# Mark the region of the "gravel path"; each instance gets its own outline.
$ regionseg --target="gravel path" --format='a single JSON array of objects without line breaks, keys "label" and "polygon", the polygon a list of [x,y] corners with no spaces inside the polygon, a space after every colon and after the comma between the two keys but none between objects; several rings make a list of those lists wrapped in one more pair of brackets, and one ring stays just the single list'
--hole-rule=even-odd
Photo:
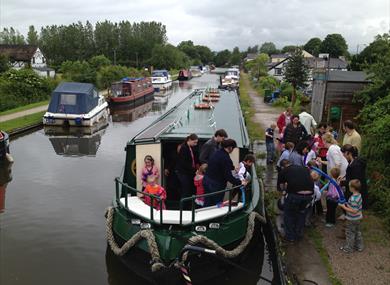
[{"label": "gravel path", "polygon": [[43,111],[46,111],[48,107],[48,105],[43,105],[45,106],[41,106],[26,110],[14,113],[7,115],[0,116],[0,122],[8,121],[9,120],[14,119],[28,115],[36,113]]}]

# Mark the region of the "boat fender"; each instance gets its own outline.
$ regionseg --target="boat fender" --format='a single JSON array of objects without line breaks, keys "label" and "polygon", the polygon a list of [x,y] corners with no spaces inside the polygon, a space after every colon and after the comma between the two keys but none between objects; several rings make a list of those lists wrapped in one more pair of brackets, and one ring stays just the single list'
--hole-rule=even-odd
[{"label": "boat fender", "polygon": [[76,118],[75,119],[75,124],[79,126],[82,124],[82,118],[78,117]]}]

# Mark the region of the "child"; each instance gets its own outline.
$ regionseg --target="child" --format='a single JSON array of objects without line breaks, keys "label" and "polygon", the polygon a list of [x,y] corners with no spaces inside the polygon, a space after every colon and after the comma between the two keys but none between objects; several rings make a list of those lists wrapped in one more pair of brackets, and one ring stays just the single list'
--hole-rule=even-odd
[{"label": "child", "polygon": [[305,226],[311,226],[312,224],[311,217],[312,217],[315,205],[318,202],[322,202],[320,201],[321,197],[321,194],[319,186],[320,175],[316,172],[315,171],[311,171],[310,174],[313,181],[314,182],[313,197],[312,203],[311,203],[308,211],[307,212],[306,218],[305,221]]},{"label": "child", "polygon": [[[149,194],[153,194],[151,195],[158,196],[162,201],[162,209],[166,209],[165,204],[166,196],[166,192],[164,188],[156,183],[157,177],[153,176],[154,175],[149,175],[147,178],[147,184],[144,189],[143,192]],[[153,205],[152,205],[155,209],[160,210],[160,204],[157,198],[153,200]],[[147,205],[151,205],[151,200],[152,200],[150,196],[144,195],[144,201]]]},{"label": "child", "polygon": [[360,228],[360,224],[363,217],[362,212],[362,198],[360,193],[361,187],[361,183],[358,179],[354,179],[349,182],[349,189],[352,193],[352,194],[347,203],[339,205],[342,209],[346,211],[346,245],[339,249],[347,253],[351,253],[354,249],[360,252],[363,250],[363,240]]},{"label": "child", "polygon": [[145,163],[144,167],[142,168],[141,175],[142,186],[142,190],[144,190],[144,189],[148,183],[147,182],[147,178],[150,176],[154,176],[157,182],[157,180],[159,176],[159,172],[158,169],[154,164],[154,160],[152,156],[150,155],[146,155],[144,159],[144,163]]},{"label": "child", "polygon": [[255,161],[255,156],[252,154],[247,154],[244,158],[242,162],[239,163],[239,168],[237,172],[237,176],[241,181],[244,180],[250,181],[250,174],[248,171],[251,167]]},{"label": "child", "polygon": [[[203,179],[207,166],[207,164],[202,164],[197,171],[195,176],[194,179],[194,184],[196,188],[196,195],[202,195],[204,194]],[[199,197],[195,199],[195,202],[198,206],[203,207],[204,205],[204,197]]]},{"label": "child", "polygon": [[276,125],[275,124],[271,124],[270,128],[267,128],[265,133],[266,141],[267,159],[267,164],[270,164],[274,162],[275,158],[275,152],[274,135],[274,131],[276,127]]},{"label": "child", "polygon": [[[327,209],[326,216],[326,227],[334,227],[334,226],[336,222],[336,209],[338,205],[339,195],[336,186],[331,183],[330,183],[327,191],[326,198]],[[340,175],[340,169],[335,167],[330,170],[331,177],[335,180],[337,181],[337,179]]]}]

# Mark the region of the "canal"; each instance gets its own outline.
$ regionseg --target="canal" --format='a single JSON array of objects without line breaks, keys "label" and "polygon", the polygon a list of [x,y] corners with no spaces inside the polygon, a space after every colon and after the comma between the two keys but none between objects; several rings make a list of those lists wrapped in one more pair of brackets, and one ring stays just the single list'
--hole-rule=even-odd
[{"label": "canal", "polygon": [[[82,136],[50,135],[42,129],[15,139],[11,142],[11,152],[15,162],[12,166],[13,179],[8,185],[5,196],[5,209],[0,215],[0,285],[25,284],[112,284],[149,284],[126,268],[107,250],[104,211],[111,203],[114,192],[114,177],[121,173],[125,158],[124,148],[127,141],[143,128],[190,93],[192,89],[209,86],[217,88],[219,76],[211,74],[206,74],[187,82],[175,82],[167,100],[153,101],[132,110],[115,110],[108,123],[95,133]],[[257,241],[251,264],[246,269],[253,271],[253,275],[237,269],[212,283],[234,284],[238,282],[242,284],[269,284],[259,281],[259,275],[272,279],[272,266],[263,237]]]}]

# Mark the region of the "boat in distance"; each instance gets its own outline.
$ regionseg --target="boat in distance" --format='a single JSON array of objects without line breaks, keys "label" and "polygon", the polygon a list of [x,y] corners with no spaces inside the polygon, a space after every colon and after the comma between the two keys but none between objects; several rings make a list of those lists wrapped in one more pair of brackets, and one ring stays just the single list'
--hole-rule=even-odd
[{"label": "boat in distance", "polygon": [[154,89],[150,78],[133,78],[125,77],[121,81],[113,83],[111,87],[111,92],[108,96],[107,99],[110,105],[117,105],[122,104],[131,105],[135,105],[140,102],[143,103],[147,102],[149,98],[153,97]]},{"label": "boat in distance", "polygon": [[161,91],[169,89],[172,87],[172,80],[171,76],[167,70],[154,70],[152,73],[151,78],[154,89],[158,92],[159,91]]},{"label": "boat in distance", "polygon": [[43,116],[43,125],[60,126],[85,126],[90,127],[96,124],[103,119],[107,119],[109,113],[108,108],[108,104],[103,96],[99,95],[98,91],[94,85],[89,83],[65,82],[57,86],[57,88],[52,92],[50,101],[47,112]]},{"label": "boat in distance", "polygon": [[[191,265],[190,271],[194,281],[204,280],[221,273],[216,261],[204,255],[197,255],[207,249],[224,258],[244,258],[243,252],[250,250],[250,241],[256,233],[255,226],[260,227],[265,221],[264,214],[263,191],[259,184],[254,166],[250,169],[252,180],[240,201],[233,201],[232,193],[237,187],[222,189],[214,189],[218,192],[204,195],[216,195],[224,193],[226,200],[223,204],[197,209],[194,201],[201,196],[169,200],[169,193],[175,192],[177,185],[169,183],[169,176],[164,177],[164,171],[173,160],[178,147],[190,133],[197,133],[200,146],[213,136],[217,129],[225,129],[238,146],[231,155],[232,161],[236,166],[250,150],[250,143],[240,107],[238,97],[234,91],[220,91],[220,100],[209,109],[197,109],[193,106],[201,103],[207,94],[206,89],[199,89],[192,92],[178,104],[159,118],[129,141],[126,146],[126,159],[123,173],[115,179],[115,193],[112,206],[107,211],[107,240],[112,251],[127,265],[143,276],[155,278],[160,281],[166,276],[181,279],[182,270]],[[142,192],[141,173],[145,155],[151,155],[154,159],[155,164],[161,171],[158,183],[166,189],[168,196],[166,209],[158,210],[144,202],[142,197],[149,196],[152,202],[163,203],[159,197]],[[191,210],[183,210],[183,204],[187,201],[191,202]],[[218,250],[211,245],[217,245]],[[198,250],[197,254],[191,254]]]}]

